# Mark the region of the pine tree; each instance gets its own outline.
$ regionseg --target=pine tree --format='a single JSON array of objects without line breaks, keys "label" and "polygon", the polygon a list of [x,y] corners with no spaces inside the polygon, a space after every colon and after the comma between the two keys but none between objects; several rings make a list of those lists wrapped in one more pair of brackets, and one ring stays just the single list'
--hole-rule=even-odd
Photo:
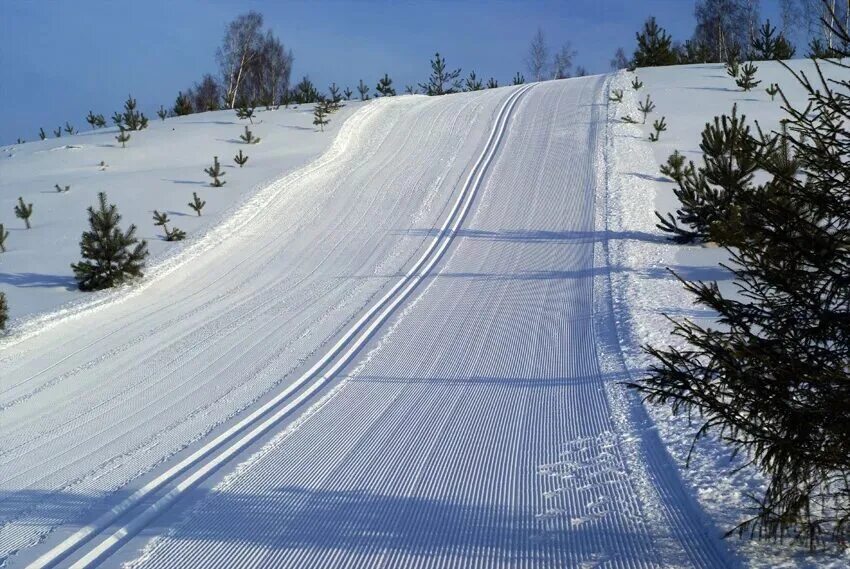
[{"label": "pine tree", "polygon": [[92,129],[96,128],[98,125],[98,115],[95,115],[91,109],[86,117],[86,122],[90,125]]},{"label": "pine tree", "polygon": [[122,114],[117,111],[116,110],[111,118],[115,127],[120,127],[124,125],[124,118],[123,114]]},{"label": "pine tree", "polygon": [[513,85],[520,85],[525,83],[525,77],[519,72],[517,72],[512,82]]},{"label": "pine tree", "polygon": [[654,120],[653,127],[654,133],[650,133],[649,138],[650,142],[657,142],[660,138],[661,132],[667,131],[667,127],[664,116],[659,120]]},{"label": "pine tree", "polygon": [[718,326],[705,326],[689,320],[674,320],[674,334],[686,340],[685,348],[646,346],[654,361],[646,377],[634,384],[652,403],[664,403],[701,420],[694,442],[711,431],[764,474],[764,490],[754,497],[755,514],[737,527],[739,532],[772,539],[796,538],[810,542],[845,543],[850,535],[850,320],[850,211],[846,179],[850,179],[850,140],[846,137],[845,118],[850,112],[850,79],[829,81],[818,68],[816,82],[792,71],[808,97],[806,108],[798,109],[784,101],[789,122],[781,134],[761,137],[754,161],[765,174],[763,184],[742,183],[728,205],[724,194],[707,195],[706,207],[728,211],[728,216],[717,219],[710,231],[719,244],[726,247],[731,260],[725,264],[734,280],[734,297],[713,282],[682,282],[698,304],[718,315]]},{"label": "pine tree", "polygon": [[179,92],[174,105],[173,111],[176,116],[184,116],[193,113],[192,103],[189,97],[185,95],[181,92]]},{"label": "pine tree", "polygon": [[0,224],[0,252],[6,252],[5,244],[9,234],[5,228],[3,224]]},{"label": "pine tree", "polygon": [[465,84],[465,88],[466,92],[473,91],[483,90],[483,85],[481,80],[477,78],[474,69],[466,79]]},{"label": "pine tree", "polygon": [[775,95],[779,93],[780,90],[778,84],[774,83],[771,83],[765,90],[770,97],[771,97],[771,101],[774,101],[775,97]]},{"label": "pine tree", "polygon": [[380,79],[376,87],[376,91],[382,96],[395,96],[396,92],[392,85],[392,79],[385,73],[384,77]]},{"label": "pine tree", "polygon": [[67,120],[64,127],[65,132],[70,135],[74,135],[76,131],[74,127],[73,127]]},{"label": "pine tree", "polygon": [[154,225],[158,227],[162,227],[166,228],[168,223],[170,222],[167,213],[154,210],[153,213],[153,217]]},{"label": "pine tree", "polygon": [[243,154],[242,150],[240,149],[237,155],[234,156],[234,162],[239,165],[240,168],[244,166],[244,165],[248,160],[248,156]]},{"label": "pine tree", "polygon": [[168,114],[168,111],[161,105],[159,109],[158,111],[157,109],[157,116],[163,121],[167,118]]},{"label": "pine tree", "polygon": [[405,93],[410,95],[417,94],[417,90],[415,86],[409,84],[405,86]]},{"label": "pine tree", "polygon": [[180,241],[186,239],[186,233],[182,230],[176,227],[173,227],[170,229],[164,227],[165,240],[170,242],[175,241]]},{"label": "pine tree", "polygon": [[115,137],[117,141],[121,143],[123,149],[126,147],[126,142],[130,140],[130,134],[126,130],[123,125],[119,127],[120,131],[118,135]]},{"label": "pine tree", "polygon": [[636,75],[631,82],[631,86],[635,91],[639,91],[643,86],[644,85]]},{"label": "pine tree", "polygon": [[24,202],[22,197],[19,197],[18,204],[14,207],[15,216],[25,221],[26,230],[31,228],[30,218],[33,212],[33,203],[27,204]]},{"label": "pine tree", "polygon": [[360,96],[360,101],[364,101],[369,99],[368,91],[369,93],[369,87],[364,83],[362,79],[360,79],[357,89]]},{"label": "pine tree", "polygon": [[247,144],[256,144],[260,142],[261,138],[255,137],[246,124],[245,128],[245,132],[238,137]]},{"label": "pine tree", "polygon": [[237,105],[236,110],[236,114],[238,119],[249,119],[250,123],[253,124],[253,116],[255,116],[255,107],[249,104],[245,99],[241,99]]},{"label": "pine tree", "polygon": [[341,106],[342,96],[340,92],[339,88],[334,82],[329,87],[330,101],[337,110]]},{"label": "pine tree", "polygon": [[725,68],[728,76],[732,78],[737,80],[740,70],[740,66],[738,61],[734,58],[728,60],[725,64]]},{"label": "pine tree", "polygon": [[758,70],[758,68],[751,62],[749,62],[742,66],[741,65],[740,76],[736,81],[736,85],[745,91],[748,91],[758,86],[762,82],[755,80],[755,76]]},{"label": "pine tree", "polygon": [[40,140],[45,140],[46,138],[46,134],[42,126],[41,128],[40,126],[39,135]]},{"label": "pine tree", "polygon": [[61,137],[62,129],[61,124],[58,128],[53,131],[54,135],[56,138],[60,138]]},{"label": "pine tree", "polygon": [[320,97],[320,94],[314,85],[307,76],[304,76],[301,81],[296,86],[294,92],[294,100],[300,104],[307,104],[318,101]]},{"label": "pine tree", "polygon": [[5,330],[8,317],[8,305],[5,293],[0,292],[0,330]]},{"label": "pine tree", "polygon": [[206,201],[201,200],[198,196],[196,192],[193,192],[193,201],[188,203],[189,207],[195,211],[198,217],[202,215],[202,210],[206,203]]},{"label": "pine tree", "polygon": [[315,105],[314,112],[314,117],[313,124],[319,126],[321,131],[323,131],[323,127],[331,121],[326,118],[327,113],[327,109],[324,103],[319,103]]},{"label": "pine tree", "polygon": [[647,67],[673,65],[678,63],[678,58],[672,46],[672,38],[665,30],[658,25],[654,17],[650,17],[645,23],[643,31],[636,34],[638,45],[633,57],[633,64],[637,67]]},{"label": "pine tree", "polygon": [[488,80],[487,85],[487,89],[498,88],[499,86],[498,81],[492,77]]},{"label": "pine tree", "polygon": [[638,103],[638,110],[642,113],[643,117],[643,124],[646,124],[647,115],[654,111],[656,105],[651,100],[649,95],[647,93],[645,100]]},{"label": "pine tree", "polygon": [[218,160],[217,156],[214,156],[214,162],[213,166],[205,169],[205,173],[209,176],[213,178],[213,181],[209,184],[213,187],[220,187],[226,184],[226,182],[219,179],[224,176],[226,173],[222,171],[220,164]]},{"label": "pine tree", "polygon": [[136,237],[136,226],[131,224],[126,232],[122,232],[119,226],[121,218],[114,204],[107,204],[106,194],[102,192],[98,194],[98,208],[88,207],[90,230],[83,233],[80,244],[83,261],[71,265],[78,283],[80,290],[87,291],[99,290],[113,287],[135,277],[143,277],[142,271],[147,253],[147,244],[143,239],[140,243]]},{"label": "pine tree", "polygon": [[776,28],[771,26],[769,19],[759,28],[758,34],[754,36],[751,43],[752,51],[751,58],[758,60],[792,59],[795,50],[781,32],[776,36]]},{"label": "pine tree", "polygon": [[138,130],[142,130],[148,126],[148,120],[144,114],[137,110],[137,101],[130,95],[128,95],[128,99],[124,105],[125,111],[122,116],[123,124],[127,130],[135,131]]},{"label": "pine tree", "polygon": [[425,94],[431,96],[435,96],[454,93],[461,89],[459,77],[461,72],[460,68],[450,71],[447,69],[445,59],[437,52],[434,58],[430,63],[432,72],[427,82],[419,85]]},{"label": "pine tree", "polygon": [[622,89],[613,89],[609,97],[609,101],[618,103],[622,102],[624,93]]},{"label": "pine tree", "polygon": [[731,204],[738,193],[749,190],[762,151],[746,124],[746,116],[738,116],[736,105],[730,116],[715,117],[713,123],[705,123],[700,148],[703,153],[703,165],[697,169],[692,161],[685,169],[674,193],[682,204],[674,216],[669,213],[665,219],[657,212],[659,229],[671,234],[671,239],[677,243],[710,242],[716,237],[711,234],[713,226],[730,215]]},{"label": "pine tree", "polygon": [[685,157],[676,150],[669,156],[666,163],[660,167],[660,171],[663,175],[667,176],[676,182],[680,182],[684,175]]}]

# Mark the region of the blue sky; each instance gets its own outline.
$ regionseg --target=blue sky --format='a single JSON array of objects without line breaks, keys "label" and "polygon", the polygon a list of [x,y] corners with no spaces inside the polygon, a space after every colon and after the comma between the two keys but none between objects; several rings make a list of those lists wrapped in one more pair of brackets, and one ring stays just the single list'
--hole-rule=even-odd
[{"label": "blue sky", "polygon": [[[264,14],[266,24],[295,54],[294,80],[306,74],[323,90],[332,82],[354,88],[361,76],[372,88],[385,71],[399,88],[422,80],[429,74],[428,58],[438,49],[451,67],[462,67],[464,74],[473,69],[484,79],[494,75],[503,85],[519,70],[527,74],[523,60],[530,40],[539,25],[553,50],[568,40],[579,53],[575,61],[593,73],[605,72],[616,47],[623,46],[631,56],[636,31],[651,13],[677,39],[688,39],[694,26],[692,0],[432,1],[305,1],[157,0],[131,1],[73,0],[0,1],[0,69],[4,69],[0,87],[0,143],[11,143],[18,137],[36,141],[39,126],[49,132],[67,120],[78,128],[89,128],[84,119],[89,109],[109,117],[131,92],[148,115],[162,104],[170,108],[178,91],[190,85],[205,72],[217,72],[214,54],[228,21],[251,8]],[[763,15],[772,15],[773,7],[762,6]]]}]

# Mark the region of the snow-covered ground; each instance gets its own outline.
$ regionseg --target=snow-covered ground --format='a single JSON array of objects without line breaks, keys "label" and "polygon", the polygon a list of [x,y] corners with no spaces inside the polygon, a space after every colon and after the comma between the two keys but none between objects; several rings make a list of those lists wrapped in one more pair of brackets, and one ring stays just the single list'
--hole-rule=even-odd
[{"label": "snow-covered ground", "polygon": [[[243,126],[231,113],[211,113],[157,122],[120,150],[104,132],[7,148],[0,164],[0,201],[9,213],[19,192],[36,204],[32,231],[14,231],[0,260],[0,282],[20,320],[0,345],[0,565],[14,566],[243,567],[698,567],[847,565],[847,557],[808,557],[796,548],[722,540],[722,529],[736,521],[744,506],[741,488],[758,483],[748,471],[730,479],[722,447],[706,445],[689,471],[680,464],[691,427],[659,410],[649,410],[619,384],[645,365],[638,345],[668,340],[661,312],[698,315],[664,266],[713,279],[723,251],[667,245],[654,227],[653,209],[671,207],[671,184],[659,178],[657,167],[675,147],[693,158],[702,124],[743,98],[740,109],[766,126],[780,116],[764,91],[741,94],[719,65],[637,71],[670,126],[659,144],[646,142],[647,129],[615,120],[637,104],[631,93],[622,104],[608,103],[608,91],[628,80],[627,75],[589,77],[440,97],[397,97],[346,107],[325,134],[313,132],[308,109],[259,113],[258,147],[234,143]],[[68,289],[85,208],[104,189],[150,241],[156,255],[142,284],[92,297]],[[213,153],[227,164],[240,147],[252,157],[244,169],[229,168],[224,188],[202,186]],[[165,210],[191,237],[180,246],[156,240],[150,217],[152,209]],[[202,218],[188,216],[192,189],[209,202]],[[783,72],[765,63],[759,78],[775,82]],[[50,195],[53,183],[72,184],[71,193]]]}]

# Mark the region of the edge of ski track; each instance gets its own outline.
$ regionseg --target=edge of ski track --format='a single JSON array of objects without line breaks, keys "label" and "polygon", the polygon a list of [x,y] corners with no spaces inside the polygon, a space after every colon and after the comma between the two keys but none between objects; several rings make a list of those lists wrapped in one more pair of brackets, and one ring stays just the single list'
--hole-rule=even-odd
[{"label": "edge of ski track", "polygon": [[[499,111],[490,134],[482,152],[469,174],[455,203],[436,237],[413,267],[367,312],[353,324],[331,349],[297,380],[273,398],[190,455],[133,493],[88,525],[81,528],[28,565],[29,569],[44,569],[52,567],[107,529],[113,522],[155,492],[205,459],[210,459],[188,477],[130,519],[70,567],[75,568],[89,567],[105,558],[124,540],[140,530],[181,496],[184,492],[203,480],[223,463],[258,439],[332,378],[360,349],[437,263],[452,241],[474,198],[486,172],[498,149],[517,101],[535,85],[531,84],[515,90],[506,98]],[[302,393],[263,421],[266,414],[303,386],[336,358],[335,362]],[[213,452],[261,420],[259,424],[215,456]],[[340,358],[336,357],[353,337],[361,333]],[[369,324],[373,316],[383,309],[382,313]]]}]

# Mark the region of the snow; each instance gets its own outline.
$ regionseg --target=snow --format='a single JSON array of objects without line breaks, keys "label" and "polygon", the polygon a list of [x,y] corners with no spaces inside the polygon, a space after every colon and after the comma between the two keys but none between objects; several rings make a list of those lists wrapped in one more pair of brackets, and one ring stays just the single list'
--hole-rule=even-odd
[{"label": "snow", "polygon": [[[254,147],[233,142],[244,126],[228,111],[154,122],[121,150],[106,131],[4,148],[0,161],[0,207],[9,212],[18,194],[35,203],[32,231],[14,230],[0,262],[0,282],[18,319],[0,345],[0,566],[274,567],[564,567],[847,566],[847,555],[810,555],[794,546],[724,540],[721,532],[744,513],[743,491],[760,483],[750,470],[731,475],[725,449],[709,440],[688,470],[682,464],[692,427],[661,409],[649,409],[620,384],[647,365],[639,345],[669,341],[662,312],[706,318],[664,269],[670,265],[694,278],[715,278],[723,250],[669,245],[654,227],[653,208],[671,209],[671,184],[656,173],[674,147],[694,158],[702,124],[740,100],[740,110],[770,127],[781,115],[764,91],[741,94],[719,65],[637,70],[670,128],[656,145],[646,141],[647,127],[622,124],[616,117],[637,111],[630,89],[623,104],[608,103],[609,91],[629,81],[628,74],[588,77],[439,97],[404,96],[346,105],[324,133],[314,132],[310,108],[261,112],[253,131],[264,140]],[[150,242],[154,256],[141,284],[88,296],[71,289],[71,270],[87,207],[103,189]],[[226,166],[241,147],[251,158],[245,168],[228,168],[224,188],[209,188],[203,171],[216,153]],[[158,240],[150,219],[152,209],[165,210],[190,238],[179,245]],[[762,64],[760,79],[790,84],[776,64]],[[209,202],[200,219],[186,207],[193,189]],[[73,186],[67,195],[52,192],[54,182]]]}]

